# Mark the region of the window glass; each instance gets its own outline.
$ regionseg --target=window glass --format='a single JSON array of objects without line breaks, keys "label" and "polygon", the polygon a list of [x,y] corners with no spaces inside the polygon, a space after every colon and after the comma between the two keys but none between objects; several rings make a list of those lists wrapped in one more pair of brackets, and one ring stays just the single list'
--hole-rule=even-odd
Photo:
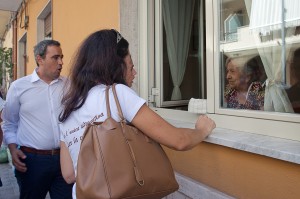
[{"label": "window glass", "polygon": [[300,12],[296,9],[300,7],[300,1],[296,0],[285,1],[281,0],[220,0],[220,24],[219,22],[220,33],[219,42],[220,46],[221,92],[220,105],[222,108],[254,110],[289,113],[300,113],[300,25]]},{"label": "window glass", "polygon": [[205,11],[204,1],[196,0],[162,0],[162,14],[163,28],[162,33],[163,37],[162,62],[162,90],[163,107],[175,107],[182,110],[187,110],[188,103],[191,98],[204,99],[206,98],[206,91],[205,42],[205,28],[204,9]]}]

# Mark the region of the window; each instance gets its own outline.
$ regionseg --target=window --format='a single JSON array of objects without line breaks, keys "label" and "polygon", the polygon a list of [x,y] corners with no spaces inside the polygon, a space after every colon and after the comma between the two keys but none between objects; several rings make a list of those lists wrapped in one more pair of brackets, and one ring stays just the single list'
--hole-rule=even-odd
[{"label": "window", "polygon": [[[263,1],[257,0],[206,0],[182,1],[185,5],[175,6],[180,2],[172,1],[175,12],[168,8],[168,0],[157,0],[153,1],[141,1],[139,5],[141,10],[140,15],[140,42],[139,75],[140,79],[139,83],[141,96],[149,99],[150,105],[166,116],[182,122],[196,119],[198,115],[190,112],[207,113],[216,121],[217,127],[290,139],[300,141],[300,116],[298,111],[299,103],[299,73],[295,71],[297,67],[295,63],[300,56],[297,50],[300,46],[300,18],[297,10],[291,12],[286,2],[286,13],[284,23],[277,21],[282,0]],[[178,64],[181,55],[176,52],[179,46],[186,54],[186,64],[183,72],[176,72],[177,77],[182,76],[182,81],[177,81],[176,97],[173,97],[174,85],[171,65]],[[234,88],[233,74],[238,73],[236,78],[243,83],[243,93],[238,93]],[[189,3],[193,4],[193,14],[182,14],[179,8],[187,8]],[[291,3],[293,8],[299,8],[300,0],[284,1]],[[190,104],[196,100],[195,107],[202,110],[190,111]],[[190,34],[185,34],[182,28],[190,30]],[[270,5],[260,5],[268,2],[274,2]],[[172,37],[177,38],[172,44]],[[269,10],[267,13],[261,10]],[[149,66],[145,70],[143,66]],[[188,47],[184,46],[188,43]]]},{"label": "window", "polygon": [[206,99],[206,80],[205,47],[205,17],[204,10],[205,6],[203,1],[197,0],[188,0],[184,1],[178,0],[164,0],[155,2],[160,5],[155,7],[159,17],[155,23],[159,24],[158,34],[156,36],[161,38],[162,43],[158,44],[160,49],[155,59],[160,63],[156,66],[157,76],[160,76],[161,82],[159,86],[160,96],[157,100],[156,106],[161,107],[174,108],[182,110],[188,110],[188,104],[191,98]]},{"label": "window", "polygon": [[20,39],[18,42],[18,60],[17,67],[17,78],[20,78],[26,75],[27,65],[28,58],[27,51],[27,33],[25,33]]},{"label": "window", "polygon": [[[300,4],[299,1],[285,1],[285,8],[286,12],[283,14],[282,0],[271,1],[249,0],[242,1],[240,0],[220,0],[220,22],[226,24],[224,27],[220,26],[221,32],[226,32],[229,23],[233,26],[230,30],[237,34],[237,37],[223,40],[223,36],[220,35],[219,42],[220,46],[221,70],[220,76],[222,88],[220,90],[220,106],[224,108],[239,109],[258,110],[268,112],[295,113],[300,113],[300,61],[300,45],[300,37],[296,35],[297,26],[300,25],[300,14],[293,8],[299,8]],[[244,26],[240,26],[242,21],[246,22]],[[236,13],[244,17],[238,18]],[[268,9],[270,12],[263,12]],[[225,33],[225,38],[229,35]]]},{"label": "window", "polygon": [[230,14],[224,21],[225,36],[225,40],[226,42],[231,41],[237,41],[237,29],[242,26],[243,22],[243,16],[241,14],[235,13],[234,14]]},{"label": "window", "polygon": [[48,2],[48,3],[39,15],[38,14],[37,21],[37,40],[38,42],[43,40],[46,39],[52,39],[52,16],[51,12],[52,8],[51,5],[51,1]]}]

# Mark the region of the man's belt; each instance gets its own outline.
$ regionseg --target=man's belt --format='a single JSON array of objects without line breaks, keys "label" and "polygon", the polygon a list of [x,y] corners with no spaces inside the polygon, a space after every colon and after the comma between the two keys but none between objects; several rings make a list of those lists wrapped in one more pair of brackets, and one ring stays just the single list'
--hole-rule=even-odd
[{"label": "man's belt", "polygon": [[24,152],[35,154],[44,155],[59,155],[60,153],[60,149],[45,150],[41,150],[28,147],[24,146],[20,146],[20,150]]}]

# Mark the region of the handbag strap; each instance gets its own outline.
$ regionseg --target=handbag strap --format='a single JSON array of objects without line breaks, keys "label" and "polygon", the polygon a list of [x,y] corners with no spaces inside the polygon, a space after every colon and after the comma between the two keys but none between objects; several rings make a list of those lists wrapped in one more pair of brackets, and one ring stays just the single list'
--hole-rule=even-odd
[{"label": "handbag strap", "polygon": [[107,86],[105,92],[106,103],[107,113],[107,118],[110,118],[111,117],[111,113],[109,99],[109,90],[110,86]]},{"label": "handbag strap", "polygon": [[[114,83],[112,86],[113,95],[115,100],[118,111],[118,116],[119,114],[120,120],[121,122],[125,122],[125,118],[124,118],[122,110],[117,96],[116,90],[115,88],[116,84]],[[107,86],[106,89],[106,101],[107,111],[108,117],[111,117],[110,103],[109,100],[109,92],[110,86]]]},{"label": "handbag strap", "polygon": [[[136,180],[139,185],[142,186],[144,185],[144,180],[139,169],[137,165],[135,154],[133,149],[128,139],[122,130],[123,135],[126,142],[129,148],[130,154],[134,167],[134,171]],[[118,111],[119,116],[121,120],[119,120],[123,130],[123,126],[126,122],[122,112],[121,108],[117,95],[116,90],[115,88],[116,84],[113,84],[112,87],[113,94],[116,104]],[[108,118],[111,117],[111,112],[109,98],[109,92],[110,86],[107,86],[106,89],[106,100],[107,112]]]}]

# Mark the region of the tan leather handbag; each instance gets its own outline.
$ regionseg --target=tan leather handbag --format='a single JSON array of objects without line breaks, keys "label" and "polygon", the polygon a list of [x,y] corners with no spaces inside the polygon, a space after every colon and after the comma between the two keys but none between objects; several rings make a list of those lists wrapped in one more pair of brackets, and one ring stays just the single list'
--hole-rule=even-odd
[{"label": "tan leather handbag", "polygon": [[156,142],[145,135],[138,129],[133,126],[126,123],[122,113],[115,89],[115,84],[112,88],[119,114],[121,118],[121,122],[116,122],[111,116],[109,101],[109,86],[106,90],[106,96],[107,112],[108,118],[102,123],[91,123],[86,129],[83,137],[77,164],[76,189],[76,194],[78,199],[159,199],[177,190],[179,186],[175,178],[173,169],[168,158],[160,145]]}]

